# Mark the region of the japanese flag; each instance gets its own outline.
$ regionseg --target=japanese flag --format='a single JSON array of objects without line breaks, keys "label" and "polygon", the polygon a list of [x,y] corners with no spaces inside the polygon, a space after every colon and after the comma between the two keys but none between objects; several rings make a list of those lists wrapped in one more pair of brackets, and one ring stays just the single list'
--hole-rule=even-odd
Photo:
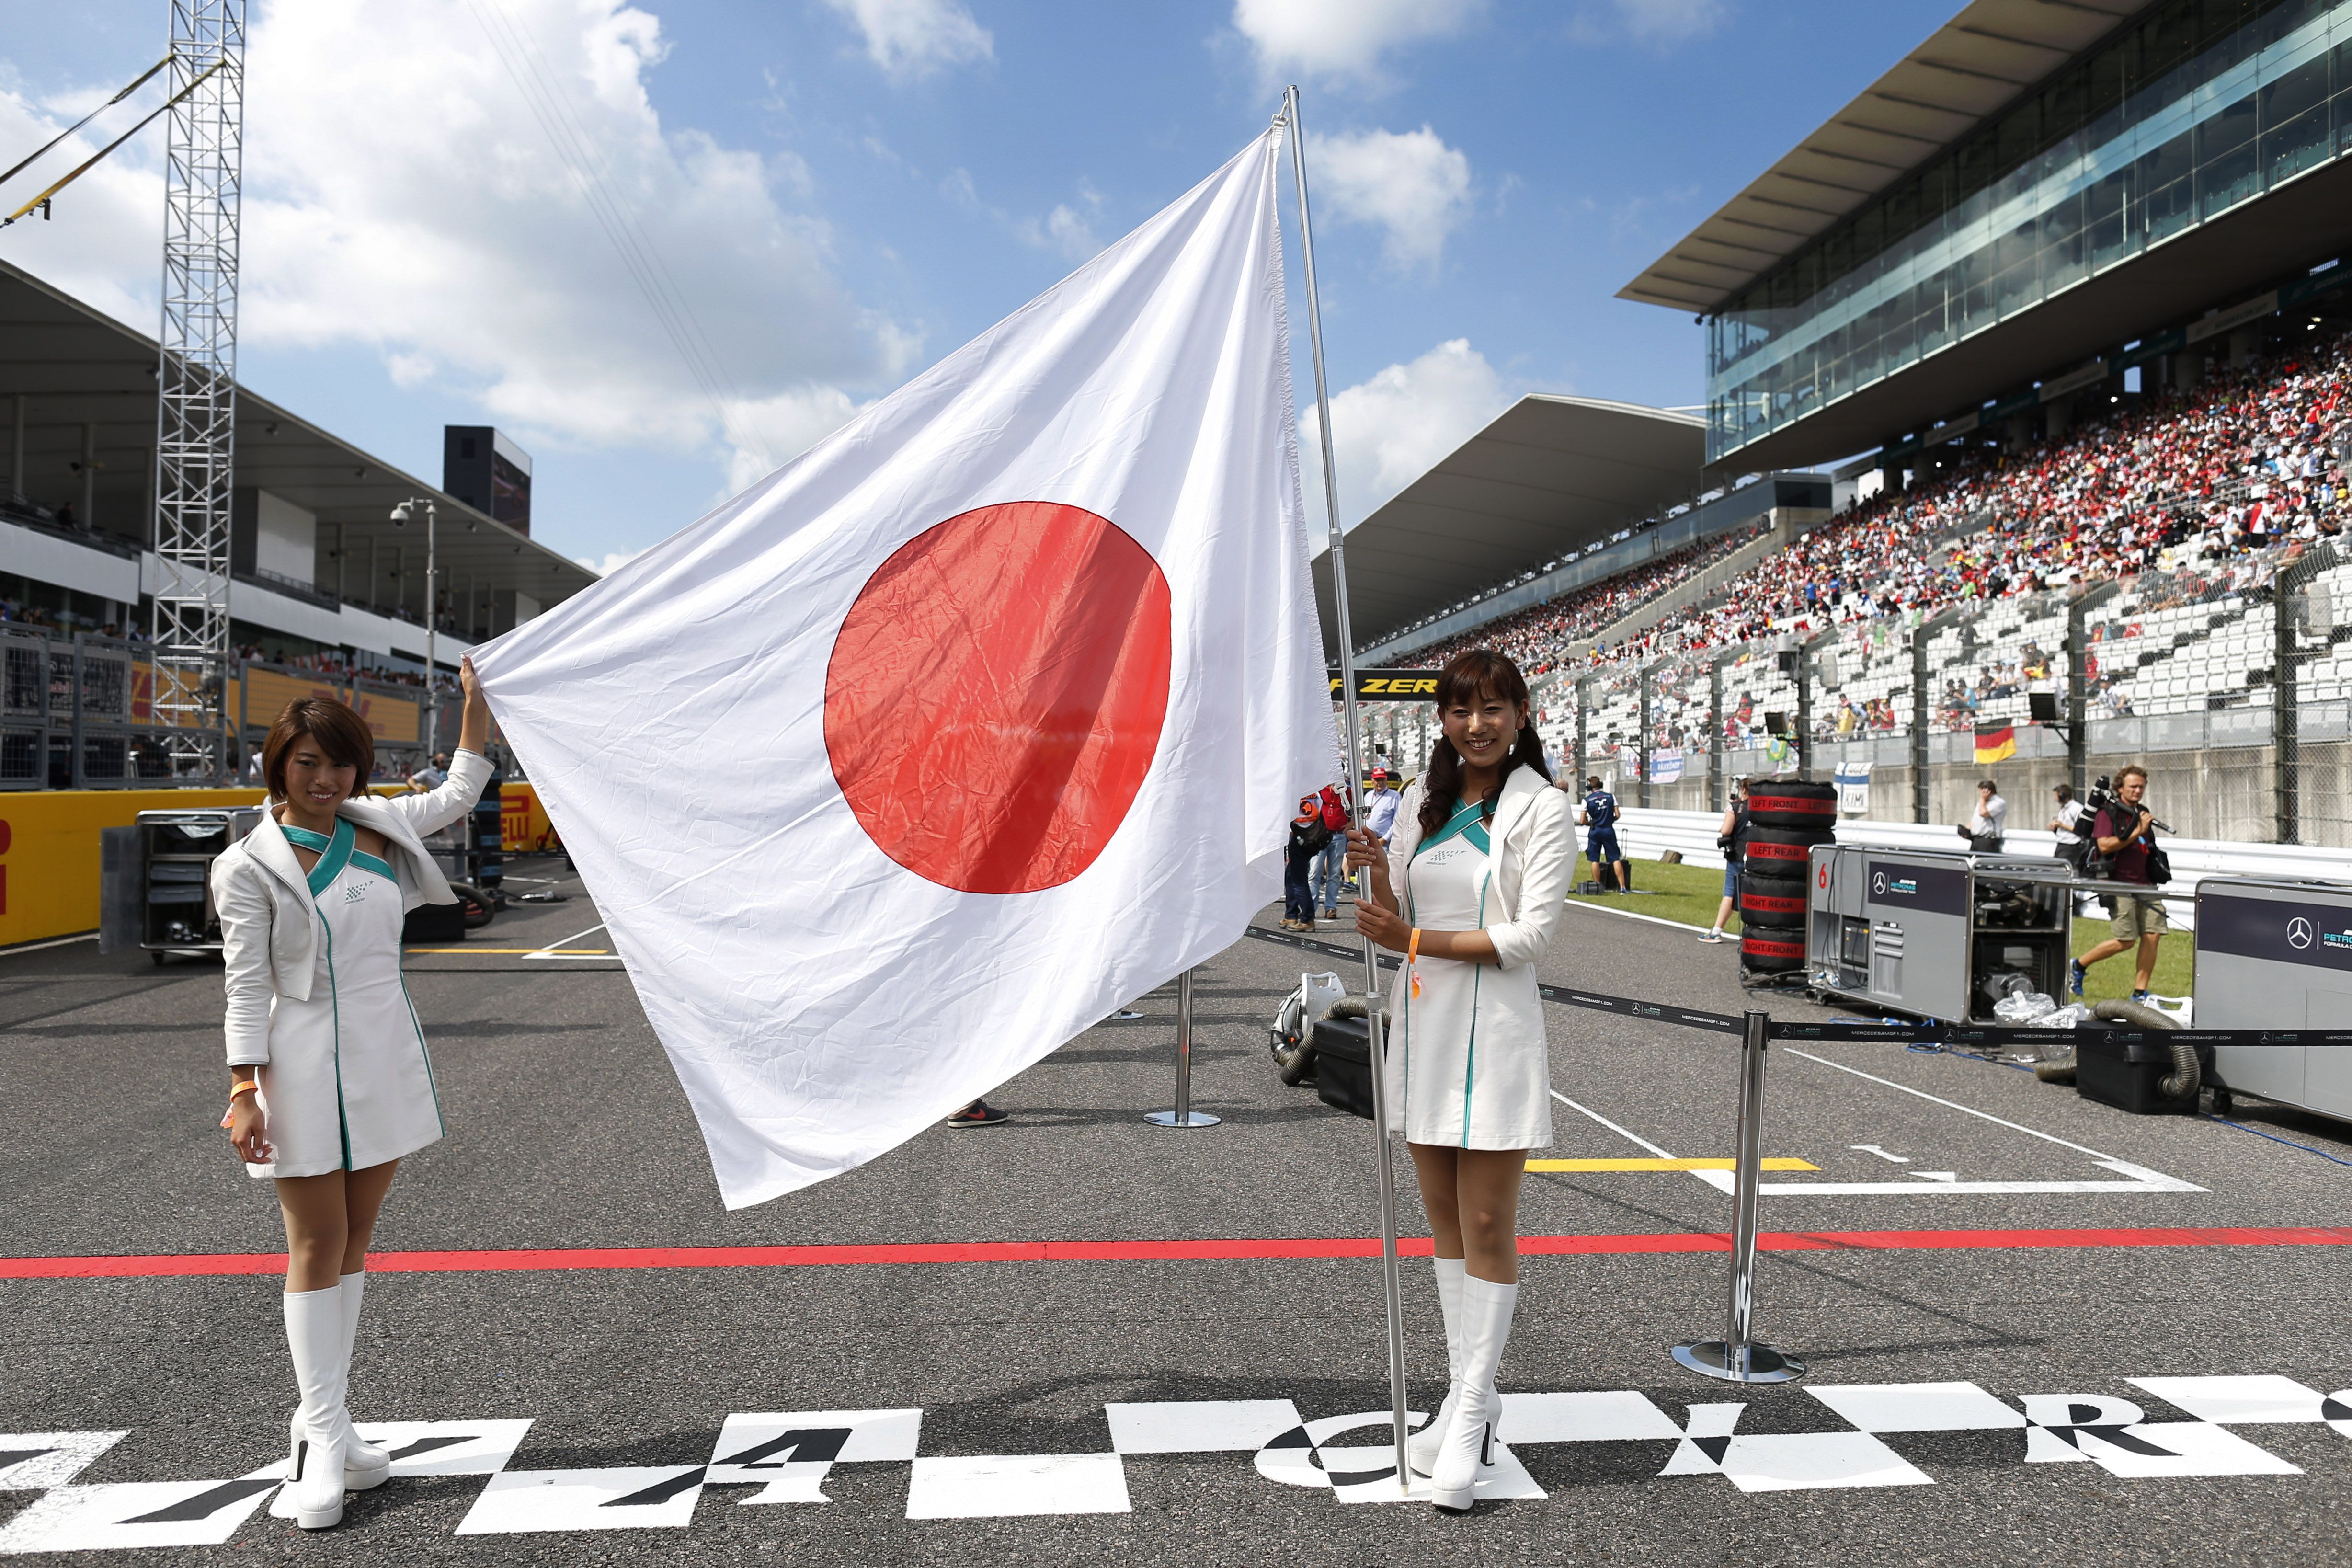
[{"label": "japanese flag", "polygon": [[1328,782],[1334,742],[1298,485],[1276,199],[1278,132],[1272,132],[1088,265],[742,495],[567,602],[475,652],[499,720],[583,875],[699,1120],[728,1207],[759,1203],[867,1162],[1018,1072],[1128,1001],[1227,947],[1278,889],[1286,824],[1300,796]]}]

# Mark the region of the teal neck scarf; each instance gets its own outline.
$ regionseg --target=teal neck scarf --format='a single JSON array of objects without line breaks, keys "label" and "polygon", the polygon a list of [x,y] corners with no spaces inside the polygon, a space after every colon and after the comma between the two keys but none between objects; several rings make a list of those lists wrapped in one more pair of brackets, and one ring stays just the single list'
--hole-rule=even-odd
[{"label": "teal neck scarf", "polygon": [[314,900],[331,885],[352,858],[355,842],[355,830],[351,823],[338,816],[332,837],[299,827],[281,825],[281,830],[290,845],[315,852],[320,857],[308,874],[307,882]]},{"label": "teal neck scarf", "polygon": [[1415,856],[1456,836],[1465,838],[1482,854],[1490,852],[1490,836],[1483,816],[1483,802],[1464,802],[1457,806],[1444,826],[1437,832],[1422,840],[1414,851]]}]

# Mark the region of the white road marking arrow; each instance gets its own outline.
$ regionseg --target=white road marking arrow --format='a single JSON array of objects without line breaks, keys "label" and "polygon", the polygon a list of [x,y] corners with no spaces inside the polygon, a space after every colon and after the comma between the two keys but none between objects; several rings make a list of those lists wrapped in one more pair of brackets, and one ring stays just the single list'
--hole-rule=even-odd
[{"label": "white road marking arrow", "polygon": [[1911,1157],[1893,1153],[1875,1144],[1859,1144],[1847,1146],[1852,1150],[1868,1152],[1893,1163],[1908,1163]]}]

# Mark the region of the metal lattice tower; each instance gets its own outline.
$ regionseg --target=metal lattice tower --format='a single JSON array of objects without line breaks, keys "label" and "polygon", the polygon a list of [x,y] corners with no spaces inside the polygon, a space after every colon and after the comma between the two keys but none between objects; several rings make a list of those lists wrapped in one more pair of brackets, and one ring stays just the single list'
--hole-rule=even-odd
[{"label": "metal lattice tower", "polygon": [[229,648],[229,588],[245,0],[171,0],[171,85],[175,94],[216,65],[221,67],[169,112],[160,343],[155,549],[163,572],[153,596],[153,722],[171,728],[169,744],[175,774],[218,780],[226,759],[226,680]]}]

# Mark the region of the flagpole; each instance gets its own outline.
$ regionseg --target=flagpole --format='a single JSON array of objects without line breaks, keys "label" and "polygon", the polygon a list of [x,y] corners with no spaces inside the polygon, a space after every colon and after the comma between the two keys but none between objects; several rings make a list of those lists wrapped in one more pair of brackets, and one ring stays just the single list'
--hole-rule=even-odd
[{"label": "flagpole", "polygon": [[[1319,317],[1297,89],[1294,84],[1286,90],[1282,112],[1287,129],[1299,209],[1301,250],[1308,308],[1311,361],[1315,384],[1330,562],[1339,651],[1346,750],[1344,787],[1349,800],[1351,823],[1361,823],[1360,785],[1363,769],[1359,742],[1359,717],[1343,538],[1336,496],[1336,474]],[[1401,1492],[1410,1493],[1411,1477],[1407,1457],[1407,1418],[1393,1159],[1386,1100],[1384,1029],[1377,946],[1368,936],[1364,941],[1368,1039],[1376,1142],[1383,1272],[1396,1474]],[[1357,900],[1370,900],[1371,881],[1369,869],[1359,871]]]}]

